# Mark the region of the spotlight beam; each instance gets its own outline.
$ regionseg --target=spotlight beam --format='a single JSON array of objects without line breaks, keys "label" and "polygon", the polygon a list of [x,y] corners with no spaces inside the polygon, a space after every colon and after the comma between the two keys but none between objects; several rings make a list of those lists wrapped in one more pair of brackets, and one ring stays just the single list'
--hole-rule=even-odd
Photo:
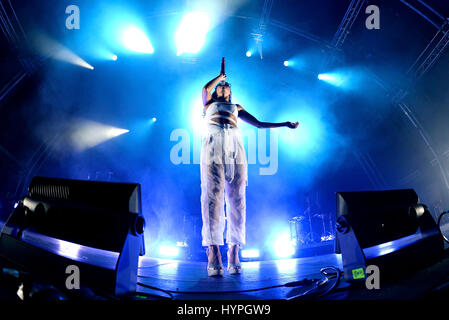
[{"label": "spotlight beam", "polygon": [[206,34],[208,33],[210,26],[210,19],[208,15],[204,12],[191,12],[184,15],[178,28],[176,32],[175,38],[177,47],[177,54],[178,56],[184,53],[198,53],[204,45],[206,38]]},{"label": "spotlight beam", "polygon": [[122,42],[125,47],[131,51],[139,53],[145,53],[150,54],[154,53],[154,49],[150,41],[143,31],[137,27],[133,26],[125,28],[122,34]]},{"label": "spotlight beam", "polygon": [[72,128],[70,132],[70,136],[72,145],[76,150],[81,151],[94,147],[106,141],[119,136],[130,131],[126,129],[122,129],[91,121],[86,120],[82,120],[75,123]]},{"label": "spotlight beam", "polygon": [[69,49],[57,42],[44,35],[38,35],[35,39],[35,44],[39,53],[45,56],[48,56],[54,59],[69,63],[75,65],[85,68],[93,70],[95,68],[81,58]]}]

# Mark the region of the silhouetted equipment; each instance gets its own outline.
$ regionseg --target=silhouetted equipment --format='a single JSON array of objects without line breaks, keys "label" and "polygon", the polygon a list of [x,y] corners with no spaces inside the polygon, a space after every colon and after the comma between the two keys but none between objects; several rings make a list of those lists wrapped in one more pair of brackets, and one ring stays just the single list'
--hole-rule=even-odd
[{"label": "silhouetted equipment", "polygon": [[[23,198],[7,220],[0,235],[0,256],[19,268],[55,280],[59,287],[65,288],[65,282],[68,276],[65,269],[70,265],[76,265],[79,269],[80,281],[84,287],[96,288],[109,294],[122,295],[135,292],[136,286],[139,254],[145,255],[143,234],[146,220],[142,217],[140,184],[74,180],[40,177],[34,177],[28,189],[28,195]],[[78,244],[80,248],[94,248],[99,251],[110,252],[108,256],[116,259],[108,259],[109,265],[95,263],[81,253],[75,251],[66,256],[63,249],[55,253],[27,240],[26,234],[47,236],[63,248],[65,243]]]},{"label": "silhouetted equipment", "polygon": [[336,229],[336,252],[342,254],[344,276],[347,281],[357,281],[366,279],[366,266],[370,264],[379,266],[381,274],[388,277],[394,273],[397,278],[406,271],[412,270],[417,266],[440,255],[444,248],[443,239],[432,216],[426,206],[420,203],[417,195],[413,189],[353,192],[340,192],[336,194],[337,216]]}]

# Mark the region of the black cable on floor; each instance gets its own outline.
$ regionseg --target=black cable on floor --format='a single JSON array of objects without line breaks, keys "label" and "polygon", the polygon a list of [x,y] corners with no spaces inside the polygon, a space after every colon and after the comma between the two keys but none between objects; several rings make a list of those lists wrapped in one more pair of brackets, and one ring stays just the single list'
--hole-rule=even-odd
[{"label": "black cable on floor", "polygon": [[[311,288],[306,291],[302,293],[288,298],[287,300],[297,300],[301,299],[308,298],[314,293],[320,298],[328,294],[337,287],[340,281],[341,275],[341,271],[339,268],[332,266],[321,268],[320,272],[326,277],[325,279],[317,280]],[[329,282],[331,278],[336,278],[335,282],[332,285],[329,289],[322,293],[318,293],[319,288],[320,288]],[[328,272],[332,270],[335,272]]]},{"label": "black cable on floor", "polygon": [[[150,289],[161,291],[168,294],[174,293],[179,294],[220,294],[241,293],[252,292],[284,287],[300,287],[309,285],[314,284],[314,286],[310,289],[300,295],[294,297],[292,298],[296,298],[300,296],[304,296],[311,292],[328,283],[329,279],[336,277],[336,279],[332,286],[325,292],[320,294],[319,297],[323,297],[333,290],[337,286],[340,281],[341,273],[340,269],[331,266],[329,267],[321,268],[320,272],[327,277],[324,279],[305,279],[298,281],[294,281],[283,284],[259,288],[243,290],[221,291],[182,291],[166,290],[145,284],[139,282],[138,285]],[[330,273],[331,269],[335,272]]]},{"label": "black cable on floor", "polygon": [[242,290],[224,291],[182,291],[166,290],[140,283],[137,284],[150,289],[161,291],[166,293],[187,294],[224,294],[243,293],[259,291],[283,287],[296,287],[305,286],[316,283],[320,279],[302,279],[304,280],[289,282],[285,284],[271,286],[259,288]]},{"label": "black cable on floor", "polygon": [[325,292],[319,295],[321,297],[322,297],[328,294],[336,288],[340,282],[341,276],[342,274],[340,269],[332,266],[333,267],[326,267],[321,269],[320,272],[326,276],[328,275],[330,276],[326,278],[329,279],[333,278],[332,274],[327,271],[331,270],[334,270],[336,279],[333,285]]}]

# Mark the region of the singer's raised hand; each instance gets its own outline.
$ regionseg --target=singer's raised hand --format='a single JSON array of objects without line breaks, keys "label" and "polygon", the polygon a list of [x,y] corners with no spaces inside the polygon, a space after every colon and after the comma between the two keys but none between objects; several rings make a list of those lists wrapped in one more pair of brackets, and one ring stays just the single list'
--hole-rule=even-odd
[{"label": "singer's raised hand", "polygon": [[225,81],[227,77],[225,74],[220,74],[218,78],[220,82],[221,81]]}]

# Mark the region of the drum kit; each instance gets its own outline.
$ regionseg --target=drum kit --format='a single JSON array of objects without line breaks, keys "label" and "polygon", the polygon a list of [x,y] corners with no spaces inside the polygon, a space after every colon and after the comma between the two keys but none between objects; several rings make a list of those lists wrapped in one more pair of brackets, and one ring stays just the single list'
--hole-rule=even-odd
[{"label": "drum kit", "polygon": [[[290,236],[293,243],[298,246],[314,244],[319,243],[325,241],[333,240],[334,238],[333,230],[330,215],[326,215],[319,213],[315,214],[305,214],[296,216],[289,220],[290,232]],[[325,221],[328,220],[328,223]]]}]

